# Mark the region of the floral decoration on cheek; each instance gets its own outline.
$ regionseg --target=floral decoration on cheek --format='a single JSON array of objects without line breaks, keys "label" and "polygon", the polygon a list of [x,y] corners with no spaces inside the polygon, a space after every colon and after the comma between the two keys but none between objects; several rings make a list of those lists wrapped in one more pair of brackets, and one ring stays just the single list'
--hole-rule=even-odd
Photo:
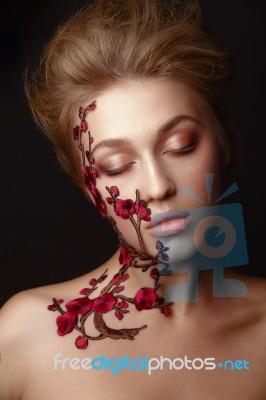
[{"label": "floral decoration on cheek", "polygon": [[[103,199],[101,194],[96,187],[97,170],[93,166],[94,162],[94,158],[92,154],[91,147],[93,140],[93,136],[92,138],[90,132],[88,129],[88,125],[85,119],[88,112],[96,110],[96,101],[94,101],[85,108],[80,107],[79,111],[80,125],[76,125],[73,129],[73,135],[74,139],[78,141],[80,150],[82,154],[82,161],[84,181],[90,192],[93,198],[95,204],[99,212],[102,217],[106,217],[107,213],[106,208],[106,204]],[[88,134],[89,150],[85,152],[84,146],[82,142],[82,138],[83,134]],[[87,160],[89,165],[86,165],[86,158]]]},{"label": "floral decoration on cheek", "polygon": [[[120,321],[124,318],[125,314],[129,313],[132,306],[139,311],[157,308],[166,318],[172,314],[169,306],[173,303],[166,303],[164,298],[157,293],[160,286],[158,282],[160,277],[157,266],[159,257],[150,255],[145,246],[140,230],[141,221],[151,221],[151,212],[144,200],[140,199],[138,190],[136,190],[136,200],[119,198],[120,192],[117,186],[105,187],[109,195],[105,201],[113,207],[115,214],[122,219],[128,219],[135,229],[139,244],[140,250],[136,249],[129,244],[117,227],[114,219],[108,213],[106,204],[100,192],[96,187],[97,171],[93,166],[94,160],[91,149],[93,141],[85,118],[88,111],[96,110],[96,100],[83,109],[82,106],[79,111],[80,124],[73,128],[73,137],[78,143],[82,156],[84,180],[101,215],[109,220],[118,235],[120,246],[120,254],[119,258],[120,268],[113,277],[108,279],[107,270],[99,277],[90,279],[87,286],[79,291],[80,297],[68,301],[63,309],[61,305],[64,301],[63,299],[53,298],[53,303],[48,306],[48,310],[61,313],[56,320],[58,335],[63,336],[75,330],[79,332],[79,336],[75,340],[76,347],[80,349],[86,349],[90,340],[100,340],[105,338],[133,340],[140,331],[147,327],[147,325],[135,328],[125,328],[115,329],[106,325],[104,318],[105,313],[112,313]],[[141,287],[132,298],[124,294],[126,282],[129,278],[129,270],[133,268],[140,268],[145,274],[151,267],[150,276],[152,283],[151,287]],[[94,326],[99,333],[95,336],[89,335],[85,328],[85,322],[89,317],[93,318]],[[85,151],[82,141],[82,134],[88,134],[89,150]],[[99,296],[93,297],[93,293],[102,285]],[[157,241],[157,251],[159,245]]]}]

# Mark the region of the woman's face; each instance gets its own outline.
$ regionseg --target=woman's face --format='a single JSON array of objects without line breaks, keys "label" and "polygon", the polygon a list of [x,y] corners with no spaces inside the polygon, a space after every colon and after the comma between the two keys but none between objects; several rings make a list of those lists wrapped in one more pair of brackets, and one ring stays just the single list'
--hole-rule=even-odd
[{"label": "woman's face", "polygon": [[[127,80],[106,90],[95,99],[88,101],[96,100],[96,110],[88,113],[86,118],[93,141],[92,150],[95,162],[93,166],[97,169],[97,187],[105,200],[109,195],[105,187],[117,186],[120,192],[119,199],[136,199],[136,189],[139,190],[140,198],[146,201],[151,211],[152,221],[160,221],[161,216],[167,215],[168,223],[164,222],[155,229],[151,222],[142,220],[140,230],[146,246],[150,254],[155,254],[155,244],[162,231],[162,238],[173,237],[181,241],[188,220],[186,215],[178,212],[202,206],[196,199],[186,194],[183,190],[186,186],[208,205],[204,173],[215,173],[212,195],[214,201],[221,192],[220,169],[221,163],[217,137],[213,125],[213,119],[209,106],[199,95],[183,83],[174,79],[148,78],[142,79]],[[118,228],[127,241],[139,250],[139,243],[136,231],[130,219],[124,219],[116,215],[113,205],[107,203],[108,212],[115,220]],[[83,141],[86,151],[90,147],[85,136]]]}]

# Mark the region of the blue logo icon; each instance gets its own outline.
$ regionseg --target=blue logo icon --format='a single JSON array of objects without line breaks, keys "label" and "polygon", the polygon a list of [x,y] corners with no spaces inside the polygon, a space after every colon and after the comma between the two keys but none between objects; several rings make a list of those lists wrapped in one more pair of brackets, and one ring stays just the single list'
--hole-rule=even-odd
[{"label": "blue logo icon", "polygon": [[[187,283],[174,284],[167,287],[165,291],[164,296],[167,301],[198,301],[198,270],[213,269],[213,297],[245,297],[247,294],[247,289],[244,283],[235,279],[225,279],[223,276],[223,271],[225,267],[241,266],[248,264],[248,257],[242,208],[240,203],[207,206],[193,193],[188,188],[184,188],[184,192],[203,203],[202,207],[185,210],[186,214],[186,220],[190,222],[184,225],[184,230],[176,234],[157,238],[157,257],[159,265],[159,270],[161,275],[168,274],[188,273],[188,279]],[[205,174],[207,193],[210,202],[213,174]],[[238,186],[234,184],[217,199],[216,203],[231,194],[238,190]]]}]

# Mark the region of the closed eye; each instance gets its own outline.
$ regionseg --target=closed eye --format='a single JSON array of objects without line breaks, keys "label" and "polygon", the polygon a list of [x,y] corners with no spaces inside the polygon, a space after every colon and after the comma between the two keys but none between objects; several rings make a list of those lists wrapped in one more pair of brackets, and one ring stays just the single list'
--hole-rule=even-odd
[{"label": "closed eye", "polygon": [[183,155],[190,152],[194,150],[196,146],[196,142],[194,142],[184,147],[175,149],[169,150],[165,152],[163,153],[168,155],[173,156]]},{"label": "closed eye", "polygon": [[104,172],[106,175],[111,176],[120,175],[129,170],[133,167],[131,166],[136,162],[132,162],[128,164],[127,164],[120,168],[114,169],[105,169]]}]

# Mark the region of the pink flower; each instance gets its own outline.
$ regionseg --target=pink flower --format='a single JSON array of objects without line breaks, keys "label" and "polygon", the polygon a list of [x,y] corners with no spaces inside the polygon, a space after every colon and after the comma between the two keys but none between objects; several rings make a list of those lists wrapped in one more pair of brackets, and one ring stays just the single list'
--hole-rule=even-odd
[{"label": "pink flower", "polygon": [[135,210],[138,216],[142,219],[146,221],[150,221],[151,219],[151,211],[147,206],[146,202],[144,200],[140,200],[136,205],[135,203]]},{"label": "pink flower", "polygon": [[117,300],[112,294],[108,293],[100,296],[93,301],[93,310],[94,312],[105,313],[113,309],[115,304]]},{"label": "pink flower", "polygon": [[157,299],[157,295],[153,288],[142,288],[138,290],[134,298],[134,302],[137,309],[138,310],[140,311],[144,309],[151,309],[153,304],[156,300]]},{"label": "pink flower", "polygon": [[80,133],[80,129],[78,125],[75,125],[77,126],[73,128],[73,136],[75,140],[78,140],[79,138]]},{"label": "pink flower", "polygon": [[124,266],[129,264],[131,260],[131,257],[129,253],[127,248],[125,246],[121,246],[120,249],[119,263]]},{"label": "pink flower", "polygon": [[126,219],[135,212],[134,203],[131,199],[126,199],[128,200],[117,200],[115,203],[115,207],[114,209],[117,215],[123,217],[121,218]]},{"label": "pink flower", "polygon": [[72,313],[75,314],[84,314],[91,310],[92,309],[93,301],[86,298],[78,298],[68,302],[66,305],[67,310]]},{"label": "pink flower", "polygon": [[86,349],[88,346],[88,339],[87,339],[83,336],[78,336],[75,342],[76,347],[80,349]]},{"label": "pink flower", "polygon": [[58,327],[57,331],[58,335],[62,336],[67,334],[73,331],[74,327],[74,326],[77,322],[77,315],[73,314],[69,312],[67,312],[62,315],[58,316],[56,320],[56,323]]}]

